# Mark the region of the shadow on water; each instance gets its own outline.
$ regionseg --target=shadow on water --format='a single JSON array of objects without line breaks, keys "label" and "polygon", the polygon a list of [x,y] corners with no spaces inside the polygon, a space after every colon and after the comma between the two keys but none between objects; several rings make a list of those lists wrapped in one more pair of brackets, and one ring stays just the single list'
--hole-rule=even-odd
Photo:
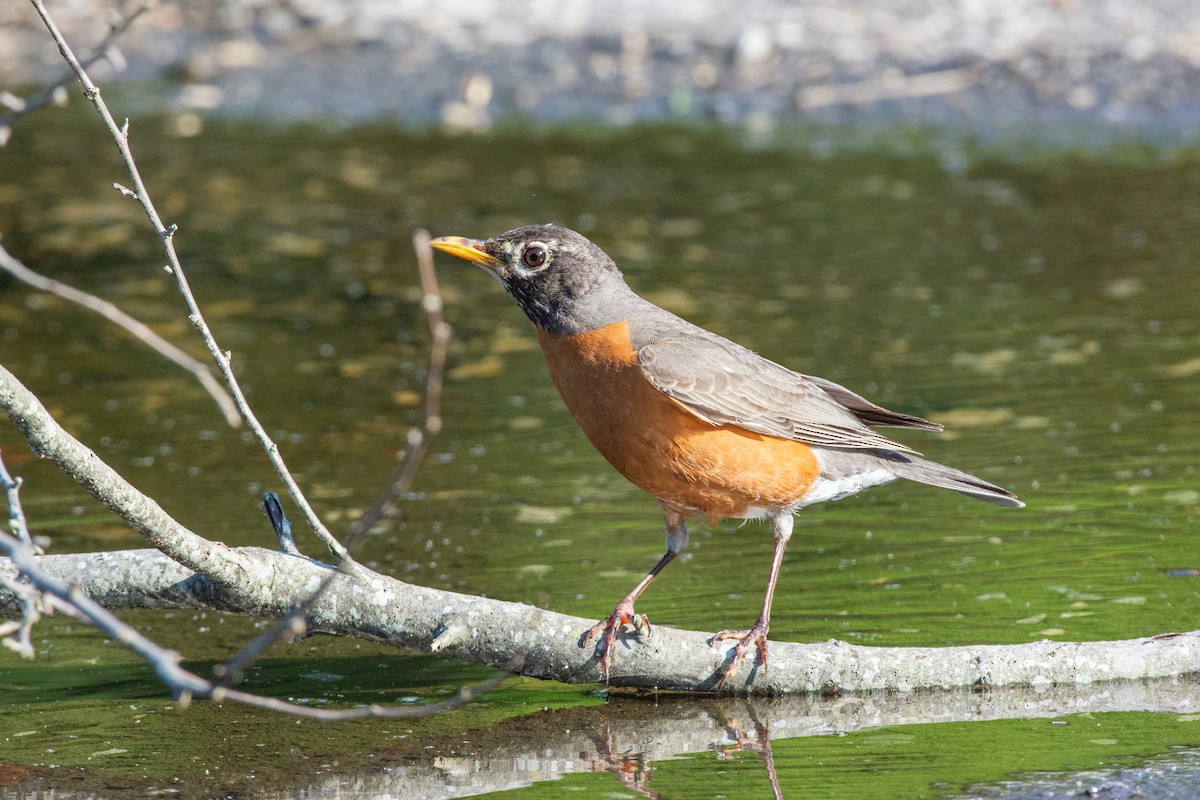
[{"label": "shadow on water", "polygon": [[[923,645],[1121,638],[1200,628],[1194,536],[1199,448],[1200,165],[1194,151],[1139,148],[1091,154],[995,153],[911,133],[841,148],[836,130],[800,131],[779,146],[751,148],[712,130],[643,128],[604,134],[580,128],[453,138],[377,128],[338,132],[213,124],[196,137],[145,136],[141,162],[223,346],[230,348],[253,401],[326,522],[340,531],[372,500],[417,412],[425,345],[409,245],[412,228],[482,237],[531,221],[557,221],[579,229],[612,253],[636,289],[669,309],[797,369],[842,383],[885,405],[944,422],[947,434],[903,438],[925,454],[1016,490],[1030,508],[1010,513],[920,487],[894,485],[801,513],[777,595],[773,639]],[[620,791],[666,796],[772,796],[761,757],[767,741],[784,796],[931,796],[998,782],[1015,772],[1094,770],[1200,746],[1190,682],[1041,692],[810,698],[778,703],[599,698],[589,689],[513,679],[479,703],[434,720],[321,726],[204,703],[173,710],[148,671],[94,634],[54,621],[40,626],[39,660],[32,666],[0,652],[0,782],[8,795],[75,786],[103,797],[157,790],[180,794],[443,796],[525,786],[526,796]],[[590,450],[552,390],[525,319],[484,275],[442,264],[447,316],[455,329],[444,401],[445,424],[410,496],[367,546],[368,563],[403,580],[602,617],[662,552],[657,508]],[[0,278],[0,354],[64,425],[193,529],[231,544],[266,544],[272,536],[255,503],[276,485],[252,442],[222,426],[206,395],[101,322]],[[110,299],[188,347],[188,330],[138,211],[110,189],[119,172],[82,110],[35,116],[0,154],[0,227],[7,247],[31,265]],[[316,638],[275,648],[250,681],[263,691],[331,703],[418,702],[484,676],[480,669],[363,644]],[[690,548],[638,604],[656,622],[703,631],[748,624],[756,612],[772,545],[760,525],[696,528]],[[143,545],[0,426],[7,466],[25,479],[26,514],[58,553]],[[247,619],[187,614],[131,614],[138,627],[194,660],[220,661],[258,629]]]}]

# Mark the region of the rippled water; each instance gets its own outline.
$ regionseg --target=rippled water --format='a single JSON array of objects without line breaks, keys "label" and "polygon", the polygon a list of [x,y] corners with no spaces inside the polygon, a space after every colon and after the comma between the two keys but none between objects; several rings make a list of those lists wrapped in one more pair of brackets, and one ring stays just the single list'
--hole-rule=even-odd
[{"label": "rippled water", "polygon": [[[772,638],[925,645],[1117,638],[1200,628],[1194,531],[1199,504],[1200,168],[1194,152],[993,153],[918,135],[846,145],[835,131],[805,131],[774,147],[749,146],[717,133],[674,129],[516,131],[472,139],[374,129],[336,133],[219,124],[182,139],[165,119],[134,127],[142,165],[222,346],[230,349],[256,409],[331,528],[342,531],[386,481],[421,392],[427,329],[417,305],[410,231],[486,236],[529,222],[554,221],[582,230],[615,257],[635,289],[677,313],[796,369],[834,380],[889,406],[944,422],[946,434],[897,433],[921,452],[1016,490],[1029,507],[1013,512],[908,483],[802,511],[777,593]],[[454,337],[444,398],[445,426],[401,511],[368,546],[367,561],[406,580],[601,617],[662,552],[658,507],[593,452],[553,392],[527,321],[488,277],[447,260],[438,263]],[[430,723],[321,727],[205,705],[175,714],[150,674],[76,624],[43,623],[40,660],[32,666],[0,653],[0,721],[8,763],[83,766],[140,786],[178,776],[215,786],[291,786],[297,757],[304,786],[333,758],[357,765],[420,759],[411,741],[437,741],[545,707],[594,707],[591,690],[516,680],[479,706]],[[243,432],[229,430],[197,386],[103,322],[0,277],[0,355],[72,431],[193,529],[232,544],[272,544],[256,498],[278,483]],[[0,154],[0,227],[6,247],[33,267],[111,299],[199,355],[139,210],[108,187],[122,175],[85,115],[34,118]],[[793,739],[775,751],[793,786],[855,787],[881,767],[898,770],[895,797],[934,794],[1022,770],[1094,767],[1104,746],[1059,752],[1029,731],[1048,722],[1017,721],[895,728],[831,759],[835,740]],[[638,603],[656,623],[705,630],[747,625],[758,611],[772,544],[764,526],[696,527],[691,548]],[[276,649],[255,678],[261,688],[318,702],[413,699],[444,692],[484,671],[367,645],[318,639]],[[7,466],[26,478],[25,511],[56,552],[142,546],[138,539],[25,449],[10,426],[0,426]],[[253,629],[246,619],[136,614],[138,624],[198,660],[223,658]],[[1115,715],[1117,755],[1148,755],[1200,741],[1172,716]],[[692,796],[730,770],[762,770],[757,756],[713,757],[690,758],[678,796]],[[1011,758],[941,761],[935,755],[960,737],[979,744],[1003,739]],[[900,762],[941,764],[944,772],[906,771],[874,750],[882,741]],[[615,777],[588,780],[597,792],[621,789]]]}]

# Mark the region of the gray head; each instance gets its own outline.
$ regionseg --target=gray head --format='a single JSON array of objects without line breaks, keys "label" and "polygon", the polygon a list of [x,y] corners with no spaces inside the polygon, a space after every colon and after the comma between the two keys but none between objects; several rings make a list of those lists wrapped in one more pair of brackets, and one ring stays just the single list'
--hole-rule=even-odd
[{"label": "gray head", "polygon": [[432,242],[433,247],[478,265],[495,277],[536,326],[555,332],[576,332],[600,326],[620,318],[615,306],[632,294],[612,259],[598,247],[579,233],[557,225],[546,224],[521,227],[483,241],[461,237],[440,237]]}]

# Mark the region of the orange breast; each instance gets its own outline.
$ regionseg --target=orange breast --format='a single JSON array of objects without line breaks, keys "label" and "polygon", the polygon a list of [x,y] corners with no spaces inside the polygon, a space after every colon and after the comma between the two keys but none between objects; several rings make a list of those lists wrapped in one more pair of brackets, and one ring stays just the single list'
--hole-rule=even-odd
[{"label": "orange breast", "polygon": [[587,437],[606,459],[629,480],[676,511],[690,515],[701,514],[711,518],[741,517],[753,508],[776,509],[792,506],[807,494],[820,470],[811,448],[799,442],[761,435],[732,425],[714,426],[694,416],[648,382],[637,363],[625,321],[580,334],[555,334],[539,329],[538,335],[553,382]]}]

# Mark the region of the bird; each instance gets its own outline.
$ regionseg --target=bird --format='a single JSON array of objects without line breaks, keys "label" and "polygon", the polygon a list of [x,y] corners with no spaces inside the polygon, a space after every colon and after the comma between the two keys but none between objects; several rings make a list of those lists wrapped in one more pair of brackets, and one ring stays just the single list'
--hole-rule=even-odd
[{"label": "bird", "polygon": [[657,500],[664,518],[666,549],[661,558],[607,617],[580,636],[580,647],[598,638],[594,653],[606,683],[610,680],[613,650],[619,634],[651,635],[649,621],[634,609],[639,596],[689,543],[688,519],[700,517],[712,525],[725,518],[768,520],[775,544],[760,614],[748,630],[720,630],[709,639],[710,647],[731,640],[717,686],[734,677],[747,654],[756,649],[764,671],[774,592],[797,510],[816,503],[844,498],[870,487],[902,479],[944,488],[1003,507],[1024,506],[1012,492],[967,473],[920,457],[914,450],[875,431],[880,426],[941,431],[941,424],[883,408],[833,381],[798,373],[656,305],[633,292],[612,258],[583,235],[557,224],[537,224],[517,228],[485,240],[449,235],[431,240],[432,247],[478,266],[495,278],[532,322],[553,384],[586,437],[618,472]]}]

